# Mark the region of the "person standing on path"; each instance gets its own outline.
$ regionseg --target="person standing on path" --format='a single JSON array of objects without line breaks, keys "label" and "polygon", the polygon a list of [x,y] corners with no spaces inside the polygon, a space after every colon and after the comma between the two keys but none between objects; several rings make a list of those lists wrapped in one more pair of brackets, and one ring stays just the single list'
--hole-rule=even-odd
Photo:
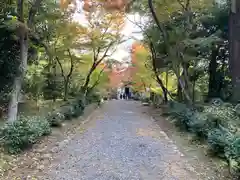
[{"label": "person standing on path", "polygon": [[125,87],[125,92],[126,100],[128,100],[130,96],[130,92],[129,87]]}]

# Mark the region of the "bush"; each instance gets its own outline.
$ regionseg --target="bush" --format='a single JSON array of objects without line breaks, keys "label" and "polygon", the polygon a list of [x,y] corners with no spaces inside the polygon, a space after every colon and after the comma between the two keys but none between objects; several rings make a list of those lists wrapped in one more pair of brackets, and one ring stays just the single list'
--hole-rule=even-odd
[{"label": "bush", "polygon": [[235,139],[234,137],[234,141],[233,139],[230,144],[226,150],[225,154],[227,158],[232,159],[234,159],[240,166],[240,137],[236,137]]},{"label": "bush", "polygon": [[193,109],[188,108],[186,105],[180,103],[174,102],[169,102],[168,107],[168,112],[164,113],[171,116],[174,120],[175,125],[180,127],[185,130],[189,131],[197,135],[197,136],[207,140],[210,150],[215,153],[215,154],[228,160],[230,168],[235,172],[240,173],[240,138],[237,131],[238,124],[240,120],[238,115],[236,111],[238,111],[239,107],[234,107],[230,104],[221,102],[216,103],[212,103],[212,105],[206,106],[201,106],[201,108]]},{"label": "bush", "polygon": [[214,153],[219,155],[221,156],[225,156],[225,153],[227,149],[230,145],[233,140],[233,136],[234,137],[228,130],[223,127],[220,126],[219,128],[216,128],[212,130],[209,132],[207,140],[210,148]]},{"label": "bush", "polygon": [[150,97],[141,97],[141,102],[144,103],[150,103],[151,102]]},{"label": "bush", "polygon": [[225,156],[228,158],[229,162],[230,169],[231,173],[235,175],[240,176],[240,137],[236,137],[232,142],[229,147],[229,148],[226,149]]},{"label": "bush", "polygon": [[71,120],[74,116],[75,110],[73,106],[71,105],[64,105],[66,106],[62,106],[61,109],[61,114],[63,115],[65,120]]},{"label": "bush", "polygon": [[210,131],[215,128],[216,128],[217,124],[213,119],[209,118],[209,116],[207,114],[198,112],[194,112],[194,113],[191,118],[188,125],[189,127],[189,131],[196,134],[198,137],[203,138],[207,138],[208,136],[209,131]]},{"label": "bush", "polygon": [[194,116],[193,118],[195,112],[192,110],[188,108],[183,104],[175,102],[169,102],[168,107],[169,105],[168,113],[174,120],[175,125],[185,130],[189,130],[190,125],[193,120]]},{"label": "bush", "polygon": [[240,116],[240,104],[237,104],[234,109],[235,110],[237,115]]},{"label": "bush", "polygon": [[79,117],[83,112],[85,107],[83,103],[84,103],[83,99],[84,98],[80,97],[79,98],[73,101],[69,102],[61,107],[58,111],[53,112],[49,114],[48,119],[52,127],[53,126],[57,127],[61,126],[63,121],[66,120],[71,120],[73,118]]},{"label": "bush", "polygon": [[89,104],[94,103],[98,102],[96,103],[100,102],[101,98],[101,97],[98,93],[94,92],[89,92],[87,95],[86,99],[86,103]]},{"label": "bush", "polygon": [[37,142],[42,136],[49,135],[51,132],[50,124],[49,123],[45,118],[39,117],[21,117],[20,119],[11,123],[7,123],[1,130],[2,143],[5,149],[10,153],[18,153],[20,152],[31,145]]},{"label": "bush", "polygon": [[224,127],[228,129],[229,129],[229,131],[233,133],[237,131],[237,128],[236,123],[240,121],[240,119],[237,114],[234,108],[228,105],[229,106],[224,106],[225,105],[221,106],[209,106],[205,107],[204,111],[207,115],[213,119],[215,119],[218,123],[219,124]]},{"label": "bush", "polygon": [[85,108],[82,102],[83,101],[77,101],[72,104],[73,110],[73,117],[75,117],[75,118],[83,114],[83,112]]},{"label": "bush", "polygon": [[54,111],[50,113],[49,113],[47,117],[47,119],[49,123],[52,127],[58,127],[62,126],[62,122],[64,121],[65,117],[63,113],[62,112]]}]

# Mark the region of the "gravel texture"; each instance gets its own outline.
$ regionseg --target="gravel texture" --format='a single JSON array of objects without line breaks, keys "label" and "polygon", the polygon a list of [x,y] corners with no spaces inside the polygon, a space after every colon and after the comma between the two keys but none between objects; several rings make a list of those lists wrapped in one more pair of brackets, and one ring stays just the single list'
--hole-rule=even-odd
[{"label": "gravel texture", "polygon": [[78,133],[63,146],[60,150],[55,153],[54,158],[50,165],[43,170],[41,179],[48,180],[195,180],[199,179],[198,175],[185,159],[183,154],[180,153],[176,146],[165,134],[151,117],[141,112],[141,104],[133,101],[114,100],[104,104],[102,108],[92,117],[90,125],[84,130],[80,128]]}]

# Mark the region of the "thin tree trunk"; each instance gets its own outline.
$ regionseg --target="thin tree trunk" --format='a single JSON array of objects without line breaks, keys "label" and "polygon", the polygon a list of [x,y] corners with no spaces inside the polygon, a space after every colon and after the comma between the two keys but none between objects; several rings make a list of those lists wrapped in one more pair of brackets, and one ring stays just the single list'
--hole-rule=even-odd
[{"label": "thin tree trunk", "polygon": [[68,90],[69,82],[69,78],[67,78],[64,82],[64,99],[62,100],[67,101],[68,97]]},{"label": "thin tree trunk", "polygon": [[180,100],[180,103],[183,99],[182,90],[180,83],[178,83],[177,92],[177,98],[179,102]]},{"label": "thin tree trunk", "polygon": [[164,85],[163,81],[161,79],[158,75],[156,65],[155,63],[156,59],[156,54],[154,46],[152,42],[150,42],[150,48],[152,56],[152,63],[153,69],[156,79],[162,90],[163,91],[164,101],[166,104],[168,101],[168,95],[172,98],[171,94],[170,93]]},{"label": "thin tree trunk", "polygon": [[93,54],[97,54],[95,55],[94,55],[93,59],[93,63],[90,69],[86,78],[83,86],[82,87],[83,93],[85,98],[86,96],[88,91],[88,87],[91,77],[92,74],[98,66],[104,59],[107,55],[107,51],[108,52],[111,45],[108,45],[110,46],[106,49],[108,50],[105,50],[104,54],[98,61],[98,58],[99,52]]},{"label": "thin tree trunk", "polygon": [[195,86],[196,82],[194,78],[192,88],[192,98],[194,104],[195,98]]},{"label": "thin tree trunk", "polygon": [[101,77],[101,76],[104,71],[105,67],[103,68],[102,69],[99,74],[97,79],[93,85],[91,85],[93,86],[89,88],[89,91],[91,91],[99,84]]},{"label": "thin tree trunk", "polygon": [[86,96],[87,95],[88,87],[92,73],[93,73],[96,67],[94,65],[93,63],[93,65],[89,71],[85,80],[85,82],[82,89],[83,89],[84,96]]},{"label": "thin tree trunk", "polygon": [[67,76],[65,76],[64,72],[63,67],[58,57],[56,55],[56,60],[60,67],[62,76],[64,80],[64,101],[68,100],[67,99],[68,93],[69,84],[73,71],[74,68],[73,59],[69,48],[68,50],[67,50],[69,54],[71,67]]},{"label": "thin tree trunk", "polygon": [[68,95],[69,83],[73,72],[74,66],[72,55],[70,51],[70,49],[67,50],[69,54],[70,60],[71,65],[70,70],[66,78],[65,79],[65,88],[64,95],[64,99],[66,102]]}]

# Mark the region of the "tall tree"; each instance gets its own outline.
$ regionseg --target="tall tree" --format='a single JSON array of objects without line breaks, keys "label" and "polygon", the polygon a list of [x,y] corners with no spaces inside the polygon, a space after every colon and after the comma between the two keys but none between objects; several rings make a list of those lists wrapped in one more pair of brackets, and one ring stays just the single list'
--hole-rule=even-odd
[{"label": "tall tree", "polygon": [[41,4],[42,0],[35,0],[31,6],[28,12],[28,17],[26,22],[24,14],[25,12],[24,6],[25,8],[24,0],[18,0],[17,3],[17,11],[18,17],[17,28],[16,30],[19,37],[20,49],[20,59],[19,74],[15,77],[14,81],[13,88],[9,105],[8,114],[8,121],[14,121],[17,119],[18,109],[18,104],[21,92],[23,79],[25,75],[27,68],[28,53],[29,43],[29,30],[33,29],[34,23],[34,18],[37,12],[37,11]]},{"label": "tall tree", "polygon": [[239,69],[240,65],[240,39],[239,32],[240,28],[239,24],[240,20],[240,2],[236,0],[231,0],[231,7],[229,23],[229,32],[230,52],[230,70],[232,79],[233,91],[232,100],[236,102],[240,101],[240,73]]},{"label": "tall tree", "polygon": [[120,32],[123,27],[124,21],[122,13],[118,11],[112,12],[107,11],[102,4],[96,1],[91,1],[91,7],[85,12],[86,18],[88,23],[86,28],[83,31],[83,35],[80,41],[82,41],[84,45],[88,44],[89,46],[88,50],[90,50],[92,54],[91,64],[88,71],[83,88],[84,94],[88,93],[87,92],[89,83],[92,75],[95,70],[103,61],[105,59],[111,55],[115,51],[116,45],[120,43],[122,39],[122,36]]}]

